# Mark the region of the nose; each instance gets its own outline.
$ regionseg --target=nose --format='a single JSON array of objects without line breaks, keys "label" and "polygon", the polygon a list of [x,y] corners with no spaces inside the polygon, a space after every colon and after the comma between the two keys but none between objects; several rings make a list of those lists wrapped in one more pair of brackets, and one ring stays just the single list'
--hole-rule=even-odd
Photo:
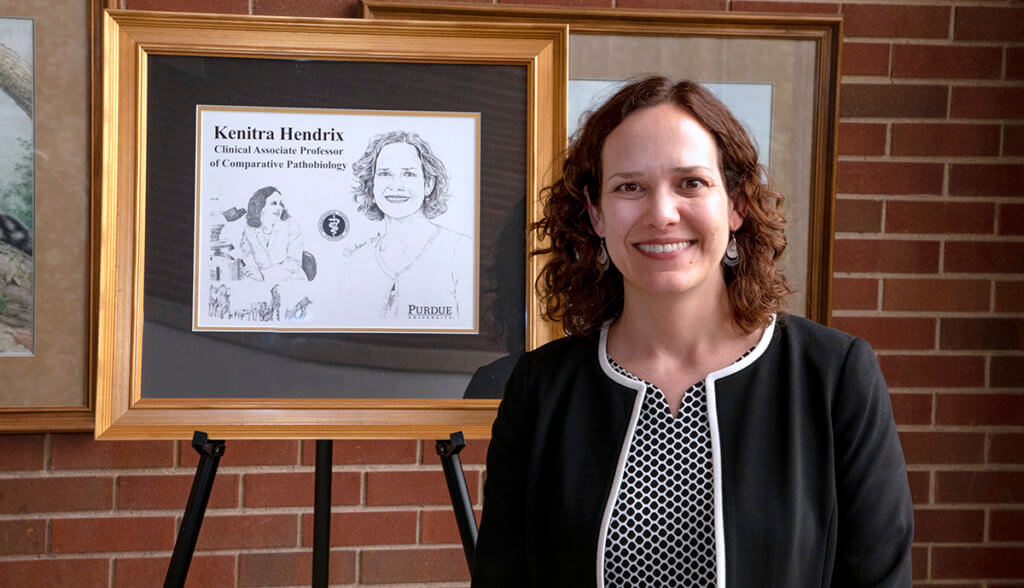
[{"label": "nose", "polygon": [[659,229],[671,226],[679,222],[680,218],[678,197],[666,186],[659,183],[652,188],[646,199],[645,221],[649,226]]}]

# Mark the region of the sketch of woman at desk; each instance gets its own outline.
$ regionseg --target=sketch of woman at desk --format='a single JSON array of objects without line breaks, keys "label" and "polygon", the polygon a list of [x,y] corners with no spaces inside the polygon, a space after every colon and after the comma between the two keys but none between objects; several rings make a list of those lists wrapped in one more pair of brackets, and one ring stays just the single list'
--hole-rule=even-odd
[{"label": "sketch of woman at desk", "polygon": [[275,282],[286,280],[306,279],[302,264],[303,258],[303,241],[300,227],[289,215],[279,190],[271,185],[256,191],[249,200],[246,215],[246,224],[240,240],[240,258],[244,265],[242,269],[243,277],[256,281]]}]

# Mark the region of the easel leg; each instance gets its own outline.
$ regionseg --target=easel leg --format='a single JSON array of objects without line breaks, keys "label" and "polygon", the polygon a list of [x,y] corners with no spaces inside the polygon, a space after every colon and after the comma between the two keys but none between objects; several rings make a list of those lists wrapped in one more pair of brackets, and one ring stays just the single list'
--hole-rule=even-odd
[{"label": "easel leg", "polygon": [[312,584],[313,588],[324,588],[328,587],[330,547],[330,524],[332,497],[332,466],[333,440],[317,440],[316,445],[314,515],[313,557]]},{"label": "easel leg", "polygon": [[461,462],[458,453],[467,445],[462,431],[451,434],[449,440],[436,440],[436,450],[441,460],[468,566],[472,573],[475,560],[475,547],[477,539],[478,530]]},{"label": "easel leg", "polygon": [[224,452],[225,446],[224,441],[209,441],[206,433],[195,430],[191,444],[200,456],[198,465],[164,584],[164,588],[179,588],[184,585],[208,502],[219,461]]}]

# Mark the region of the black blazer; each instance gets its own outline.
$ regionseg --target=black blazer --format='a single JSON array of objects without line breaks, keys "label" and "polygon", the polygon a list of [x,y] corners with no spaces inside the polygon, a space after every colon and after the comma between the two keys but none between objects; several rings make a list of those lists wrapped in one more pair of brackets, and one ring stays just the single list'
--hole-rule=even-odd
[{"label": "black blazer", "polygon": [[[767,329],[760,344],[731,374],[714,373],[706,381],[716,475],[716,525],[719,586],[910,586],[913,515],[904,462],[891,411],[887,389],[870,346],[862,340],[797,317],[787,317]],[[495,422],[488,452],[484,505],[472,586],[602,586],[603,528],[612,493],[617,491],[619,462],[626,454],[637,391],[615,381],[604,358],[606,330],[599,339],[564,338],[523,355],[512,374]]]}]

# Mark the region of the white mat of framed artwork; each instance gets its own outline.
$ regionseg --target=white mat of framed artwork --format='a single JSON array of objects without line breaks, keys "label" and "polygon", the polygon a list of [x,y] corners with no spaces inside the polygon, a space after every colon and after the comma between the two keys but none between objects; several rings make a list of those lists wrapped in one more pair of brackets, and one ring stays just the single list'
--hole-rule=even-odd
[{"label": "white mat of framed artwork", "polygon": [[316,109],[198,105],[197,118],[193,331],[260,331],[446,333],[474,333],[478,331],[480,115],[474,113]]}]

